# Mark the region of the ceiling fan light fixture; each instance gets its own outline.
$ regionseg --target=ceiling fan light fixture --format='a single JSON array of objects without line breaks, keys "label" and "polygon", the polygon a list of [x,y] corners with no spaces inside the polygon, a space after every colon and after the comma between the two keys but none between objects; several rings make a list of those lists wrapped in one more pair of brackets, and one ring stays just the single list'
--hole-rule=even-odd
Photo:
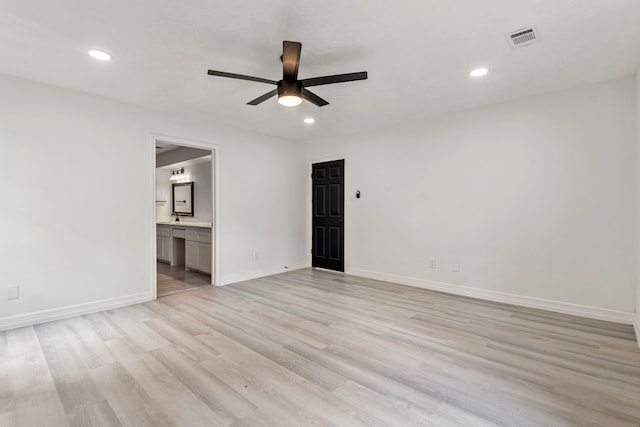
[{"label": "ceiling fan light fixture", "polygon": [[278,98],[278,102],[282,105],[288,107],[293,107],[301,104],[302,100],[299,96],[291,95],[285,95]]},{"label": "ceiling fan light fixture", "polygon": [[248,102],[247,105],[257,106],[277,95],[279,103],[284,106],[291,107],[301,104],[303,99],[319,107],[330,104],[325,100],[306,88],[308,87],[363,80],[367,79],[368,75],[366,71],[324,76],[299,80],[298,73],[302,43],[283,40],[283,52],[281,57],[283,72],[283,79],[278,81],[257,77],[208,69],[207,75],[259,82],[277,86],[278,87]]},{"label": "ceiling fan light fixture", "polygon": [[278,101],[281,105],[289,107],[293,107],[302,104],[302,84],[298,81],[292,81],[282,80],[277,83],[278,89]]}]

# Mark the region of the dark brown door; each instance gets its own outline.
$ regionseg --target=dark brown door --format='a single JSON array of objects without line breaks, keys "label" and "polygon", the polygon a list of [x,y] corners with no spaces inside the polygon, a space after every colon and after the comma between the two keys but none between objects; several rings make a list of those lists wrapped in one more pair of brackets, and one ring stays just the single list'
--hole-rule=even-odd
[{"label": "dark brown door", "polygon": [[340,271],[344,271],[344,160],[312,164],[312,187],[313,191],[312,210],[313,214],[312,223],[312,266],[322,268]]}]

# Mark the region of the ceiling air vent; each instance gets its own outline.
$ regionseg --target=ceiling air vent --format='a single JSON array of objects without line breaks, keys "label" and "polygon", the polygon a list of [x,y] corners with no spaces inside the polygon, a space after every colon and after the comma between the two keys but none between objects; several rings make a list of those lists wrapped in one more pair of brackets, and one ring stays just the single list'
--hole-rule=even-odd
[{"label": "ceiling air vent", "polygon": [[535,27],[529,27],[527,28],[523,28],[512,32],[506,35],[509,44],[512,49],[528,46],[538,41],[540,37],[539,30]]}]

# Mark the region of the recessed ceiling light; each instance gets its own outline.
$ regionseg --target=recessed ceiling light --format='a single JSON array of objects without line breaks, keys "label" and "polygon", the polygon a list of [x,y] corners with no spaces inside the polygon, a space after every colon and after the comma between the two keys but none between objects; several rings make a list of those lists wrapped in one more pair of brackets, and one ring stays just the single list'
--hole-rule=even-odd
[{"label": "recessed ceiling light", "polygon": [[110,60],[112,58],[111,54],[101,50],[100,50],[93,49],[88,51],[88,54],[92,57],[99,60],[106,61]]},{"label": "recessed ceiling light", "polygon": [[305,118],[304,121],[304,123],[308,124],[312,124],[316,121],[315,120],[314,118]]},{"label": "recessed ceiling light", "polygon": [[469,73],[470,76],[475,77],[480,77],[485,75],[488,73],[488,69],[483,67],[482,68],[478,68],[473,70]]}]

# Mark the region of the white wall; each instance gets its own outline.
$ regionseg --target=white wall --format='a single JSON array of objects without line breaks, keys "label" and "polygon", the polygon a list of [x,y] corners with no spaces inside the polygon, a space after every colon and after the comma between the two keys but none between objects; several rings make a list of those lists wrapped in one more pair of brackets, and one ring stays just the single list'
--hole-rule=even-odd
[{"label": "white wall", "polygon": [[[0,187],[0,329],[26,323],[36,318],[47,319],[75,308],[77,312],[149,298],[155,261],[153,158],[155,152],[151,132],[217,144],[220,161],[220,246],[216,249],[220,257],[220,282],[224,283],[304,264],[307,250],[301,235],[305,233],[305,183],[304,150],[300,145],[265,136],[214,125],[207,119],[169,116],[106,99],[0,75],[0,169],[3,173]],[[7,287],[20,285],[20,299],[6,301]],[[260,250],[263,256],[254,261],[255,250]]]},{"label": "white wall", "polygon": [[[184,166],[185,174],[194,184],[194,215],[193,220],[205,222],[211,222],[213,218],[212,161],[209,161],[188,166]],[[156,197],[160,200],[166,200],[166,203],[156,203],[156,218],[159,220],[167,220],[172,214],[172,184],[169,180],[171,175],[171,169],[156,168]]]},{"label": "white wall", "polygon": [[636,337],[640,346],[640,68],[636,75],[636,119],[637,131],[636,135],[637,139],[637,163],[638,167],[637,171],[638,175],[637,188],[637,205],[638,236],[637,247],[639,251],[637,261],[638,265],[638,269],[635,292],[635,325]]},{"label": "white wall", "polygon": [[171,169],[156,168],[156,220],[159,221],[166,220],[172,215],[171,196],[172,198],[171,190],[172,188],[169,180],[172,173]]},{"label": "white wall", "polygon": [[[634,310],[633,295],[636,278],[636,142],[635,89],[632,77],[618,80],[399,126],[358,135],[314,141],[308,152],[309,161],[331,157],[346,157],[346,188],[348,212],[346,227],[347,272],[502,300],[563,309],[628,322]],[[428,259],[436,258],[437,269],[429,269]],[[461,272],[452,272],[453,263],[461,263]],[[356,190],[361,190],[361,199],[353,197]]]},{"label": "white wall", "polygon": [[194,217],[206,221],[211,221],[213,217],[213,213],[212,211],[213,205],[212,194],[213,196],[212,183],[212,172],[211,161],[190,166],[185,166],[185,173],[194,184]]}]

